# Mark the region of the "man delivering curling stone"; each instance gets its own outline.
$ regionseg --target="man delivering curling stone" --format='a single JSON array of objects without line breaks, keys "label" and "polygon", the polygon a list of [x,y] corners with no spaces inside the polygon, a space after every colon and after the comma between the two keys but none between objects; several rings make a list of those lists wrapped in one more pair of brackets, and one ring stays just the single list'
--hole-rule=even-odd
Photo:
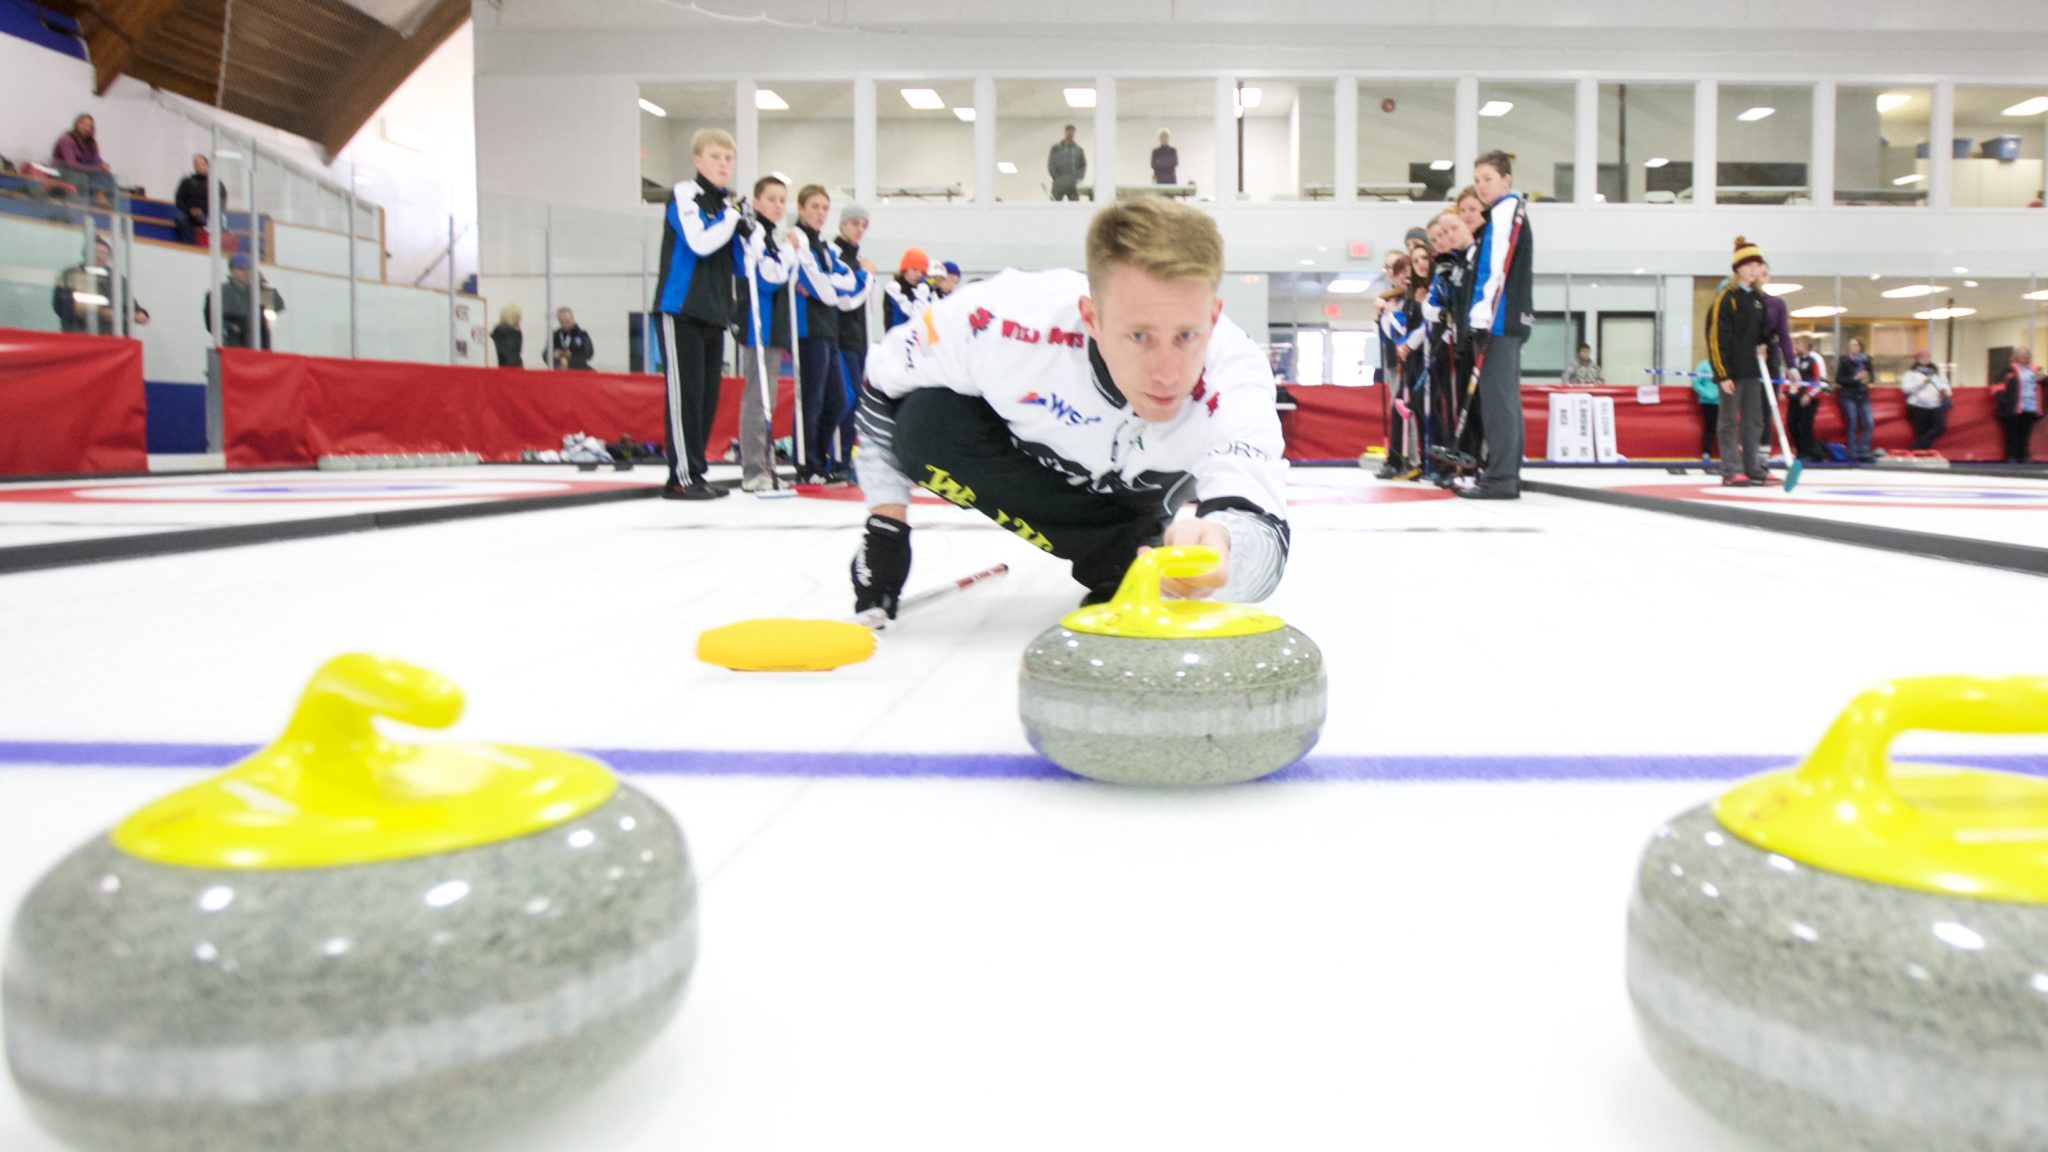
[{"label": "man delivering curling stone", "polygon": [[[852,564],[857,613],[878,607],[894,618],[911,561],[907,507],[913,483],[990,518],[1031,544],[1070,562],[1090,604],[1109,599],[1140,548],[1154,544],[1208,546],[1226,560],[1216,572],[1165,587],[1173,595],[1252,601],[1268,597],[1280,580],[1290,542],[1283,501],[1285,467],[1268,355],[1221,313],[1222,240],[1213,220],[1196,208],[1144,196],[1100,211],[1087,233],[1087,271],[1008,272],[961,288],[917,320],[891,331],[871,354],[859,418],[858,480],[870,507],[864,540]],[[1174,519],[1188,500],[1199,500],[1196,516]]]}]

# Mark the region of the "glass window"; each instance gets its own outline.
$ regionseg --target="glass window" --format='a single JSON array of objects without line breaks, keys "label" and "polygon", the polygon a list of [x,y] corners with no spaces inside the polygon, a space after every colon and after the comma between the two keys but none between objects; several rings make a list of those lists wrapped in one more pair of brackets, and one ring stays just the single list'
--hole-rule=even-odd
[{"label": "glass window", "polygon": [[1693,188],[1693,161],[1695,89],[1692,85],[1609,83],[1599,87],[1599,118],[1598,195],[1609,203],[1675,204]]},{"label": "glass window", "polygon": [[973,198],[974,119],[980,114],[973,102],[972,80],[935,81],[931,80],[897,81],[884,79],[877,82],[876,103],[877,201],[959,203]]},{"label": "glass window", "polygon": [[802,186],[816,184],[825,187],[836,202],[850,199],[853,189],[853,96],[851,82],[818,83],[760,81],[756,94],[760,155],[754,169],[758,176],[778,172],[790,186],[792,204]]},{"label": "glass window", "polygon": [[[1309,198],[1309,187],[1332,188],[1335,170],[1335,81],[1244,80],[1247,89],[1255,85],[1262,91],[1256,108],[1248,108],[1243,118],[1245,141],[1239,157],[1246,174],[1246,198],[1253,200],[1292,200]],[[1268,123],[1276,118],[1285,130],[1278,140]]]},{"label": "glass window", "polygon": [[1810,86],[1723,85],[1718,90],[1717,202],[1724,203],[1757,204],[1810,203],[1810,165],[1812,149],[1812,90]]},{"label": "glass window", "polygon": [[700,128],[716,128],[736,134],[735,87],[732,83],[649,83],[640,87],[641,198],[648,203],[664,203],[675,185],[695,177],[690,141]]},{"label": "glass window", "polygon": [[[1083,199],[1077,186],[1090,183],[1099,166],[1094,141],[1095,89],[1093,79],[998,81],[996,85],[997,165],[996,187],[998,200],[1017,202],[1042,201],[1049,198]],[[1071,175],[1073,159],[1085,165],[1085,171],[1076,179],[1065,179],[1056,190],[1053,175],[1053,149],[1064,142],[1067,130],[1072,129],[1072,142],[1080,153],[1062,155],[1062,172]]]},{"label": "glass window", "polygon": [[1574,172],[1576,87],[1570,83],[1481,82],[1479,86],[1479,122],[1478,147],[1480,154],[1499,149],[1515,155],[1514,185],[1533,199],[1571,199],[1574,195]]},{"label": "glass window", "polygon": [[2048,83],[2034,88],[1957,87],[1955,91],[1955,159],[1952,180],[1952,204],[1961,207],[2024,207],[2043,199],[2044,179],[2044,145],[2048,145]]},{"label": "glass window", "polygon": [[[1455,191],[1456,88],[1453,82],[1391,82],[1362,79],[1358,84],[1357,149],[1358,196],[1362,199],[1442,201]],[[1304,182],[1304,197],[1325,198],[1331,195],[1330,185]]]},{"label": "glass window", "polygon": [[[1115,177],[1119,196],[1146,190],[1181,198],[1216,199],[1215,81],[1208,79],[1118,81],[1116,92],[1117,118],[1117,160]],[[1239,119],[1240,138],[1251,123],[1265,124],[1264,134],[1279,139],[1287,126],[1284,118],[1275,119],[1261,108],[1249,110],[1257,120]],[[1246,101],[1263,104],[1261,91],[1253,81],[1245,90]]]},{"label": "glass window", "polygon": [[1836,90],[1835,203],[1846,205],[1928,205],[1928,155],[1933,91],[1924,87],[1843,85]]}]

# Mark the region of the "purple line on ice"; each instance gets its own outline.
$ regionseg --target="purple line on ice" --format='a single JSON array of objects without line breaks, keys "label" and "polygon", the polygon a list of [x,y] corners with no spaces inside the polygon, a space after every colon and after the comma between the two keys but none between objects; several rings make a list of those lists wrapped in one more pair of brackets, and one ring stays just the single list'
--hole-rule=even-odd
[{"label": "purple line on ice", "polygon": [[[1752,755],[1696,756],[1557,755],[1553,756],[1454,756],[1312,757],[1260,783],[1350,782],[1415,783],[1468,782],[1596,782],[1732,780],[1792,765],[1797,757]],[[874,779],[1077,780],[1047,761],[1028,755],[806,752],[675,749],[580,749],[629,775]],[[256,751],[257,745],[192,743],[0,742],[0,767],[48,766],[183,769],[223,768]],[[1914,761],[1969,766],[2048,776],[2048,755],[1913,756]]]}]

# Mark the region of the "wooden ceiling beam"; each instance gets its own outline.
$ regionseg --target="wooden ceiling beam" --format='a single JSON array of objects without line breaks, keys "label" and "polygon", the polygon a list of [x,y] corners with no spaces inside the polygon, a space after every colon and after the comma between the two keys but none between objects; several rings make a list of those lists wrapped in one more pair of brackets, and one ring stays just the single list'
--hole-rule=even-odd
[{"label": "wooden ceiling beam", "polygon": [[177,6],[179,0],[106,0],[87,35],[87,42],[94,69],[94,90],[96,95],[104,95],[114,81],[142,54],[144,47]]},{"label": "wooden ceiling beam", "polygon": [[[243,89],[230,89],[225,110],[301,136],[310,136],[315,124],[304,105],[280,100]],[[196,75],[152,61],[137,61],[126,74],[141,82],[187,97],[208,106],[214,106],[216,78]]]},{"label": "wooden ceiling beam", "polygon": [[[253,76],[267,82],[268,86],[284,89],[295,99],[306,102],[314,100],[326,84],[325,70],[278,68],[243,57],[231,57],[229,65],[229,86],[231,91],[238,89],[243,78]],[[213,76],[217,83],[217,61],[205,61],[198,53],[204,47],[166,33],[158,37],[158,46],[146,56],[146,62],[166,69],[199,77]]]},{"label": "wooden ceiling beam", "polygon": [[333,88],[335,95],[318,113],[319,130],[311,137],[332,157],[349,142],[390,95],[417,69],[420,64],[471,18],[471,0],[438,0],[411,37],[403,38],[387,30],[386,37],[364,47],[350,58],[348,67],[335,77]]}]

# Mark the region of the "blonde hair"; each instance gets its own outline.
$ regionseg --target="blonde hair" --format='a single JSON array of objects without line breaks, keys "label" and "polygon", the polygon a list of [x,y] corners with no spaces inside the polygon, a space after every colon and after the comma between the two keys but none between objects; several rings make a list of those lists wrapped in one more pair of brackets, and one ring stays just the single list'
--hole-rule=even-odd
[{"label": "blonde hair", "polygon": [[508,303],[500,309],[500,322],[516,327],[520,325],[523,319],[523,311],[518,303]]},{"label": "blonde hair", "polygon": [[722,129],[711,127],[699,128],[692,136],[691,145],[693,155],[701,155],[713,147],[720,147],[730,152],[737,152],[736,144],[732,136]]},{"label": "blonde hair", "polygon": [[823,186],[815,183],[802,186],[797,195],[797,203],[800,209],[815,197],[822,196],[830,203],[829,191]]},{"label": "blonde hair", "polygon": [[1159,196],[1138,196],[1101,210],[1090,224],[1086,239],[1086,269],[1092,292],[1099,293],[1116,265],[1133,266],[1157,278],[1171,280],[1202,280],[1213,290],[1220,284],[1224,269],[1224,242],[1213,219],[1199,209]]},{"label": "blonde hair", "polygon": [[1473,185],[1466,185],[1453,199],[1453,205],[1460,204],[1467,199],[1481,200]]}]

